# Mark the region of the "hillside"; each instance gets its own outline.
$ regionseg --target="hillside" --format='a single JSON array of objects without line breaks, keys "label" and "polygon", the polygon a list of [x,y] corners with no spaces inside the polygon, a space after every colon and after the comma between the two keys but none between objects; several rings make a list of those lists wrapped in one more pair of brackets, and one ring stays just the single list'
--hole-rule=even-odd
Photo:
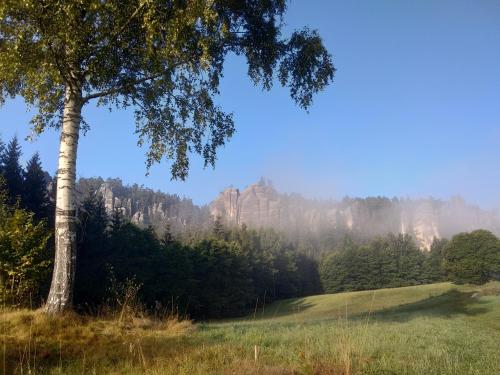
[{"label": "hillside", "polygon": [[[253,345],[257,346],[258,361],[263,361],[259,370],[265,373],[338,374],[492,374],[500,372],[500,351],[497,346],[500,339],[500,282],[493,282],[482,286],[459,286],[447,283],[381,290],[313,296],[276,302],[240,320],[205,325],[203,332],[205,337],[216,338],[226,346],[237,345],[229,354],[219,354],[220,359],[224,358],[234,370],[241,361],[232,354],[247,347],[247,353]],[[254,370],[245,373],[260,373]]]},{"label": "hillside", "polygon": [[36,311],[3,311],[0,336],[4,346],[4,368],[10,373],[26,373],[49,374],[57,373],[162,374],[446,374],[500,374],[500,282],[495,282],[480,286],[458,286],[446,283],[382,290],[324,295],[276,302],[241,319],[197,324],[166,322],[151,322],[143,318],[111,320],[107,318],[87,318],[71,315],[56,319],[50,319]]},{"label": "hillside", "polygon": [[[494,282],[481,287],[469,286],[458,286],[448,282],[443,283],[377,290],[328,294],[283,300],[272,303],[244,319],[248,320],[281,322],[294,321],[309,321],[339,319],[345,319],[386,318],[404,314],[426,314],[433,313],[447,315],[473,315],[476,308],[485,302],[479,300],[481,293],[485,294],[496,293],[500,292],[500,283]],[[492,323],[496,324],[496,328],[500,329],[500,309],[494,309],[498,320],[492,319]],[[471,297],[477,292],[477,297]]]}]

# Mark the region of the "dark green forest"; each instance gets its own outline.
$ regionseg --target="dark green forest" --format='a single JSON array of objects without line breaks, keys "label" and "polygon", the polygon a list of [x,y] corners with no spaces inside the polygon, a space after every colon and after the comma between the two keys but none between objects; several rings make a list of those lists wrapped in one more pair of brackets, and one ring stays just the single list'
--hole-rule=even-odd
[{"label": "dark green forest", "polygon": [[[197,219],[180,231],[167,223],[163,228],[141,227],[134,224],[117,209],[110,213],[105,210],[104,198],[96,188],[103,179],[87,179],[80,183],[81,198],[78,213],[78,258],[74,298],[77,311],[94,314],[115,307],[129,290],[134,290],[144,309],[152,313],[169,312],[197,319],[206,319],[239,316],[275,300],[316,294],[406,286],[445,281],[480,284],[500,276],[500,240],[491,233],[483,230],[458,234],[449,240],[435,240],[429,252],[421,252],[412,236],[389,233],[384,236],[362,237],[332,230],[302,235],[298,238],[270,229],[250,229],[245,226],[226,228],[218,218],[211,220],[211,225],[197,225]],[[51,276],[53,249],[52,235],[54,203],[49,186],[54,180],[43,170],[38,154],[33,155],[24,168],[20,162],[22,150],[14,137],[8,144],[0,144],[0,279],[3,304],[15,306],[40,306],[46,297]],[[198,218],[207,214],[187,200],[165,195],[175,209],[181,209]],[[142,194],[143,199],[153,199],[150,191],[135,186],[129,189],[128,194]]]}]

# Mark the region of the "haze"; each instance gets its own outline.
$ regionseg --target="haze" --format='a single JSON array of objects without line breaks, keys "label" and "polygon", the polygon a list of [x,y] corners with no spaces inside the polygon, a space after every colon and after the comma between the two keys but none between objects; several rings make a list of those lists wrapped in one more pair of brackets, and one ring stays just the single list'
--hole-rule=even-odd
[{"label": "haze", "polygon": [[[485,208],[500,208],[500,171],[497,166],[500,159],[500,48],[500,3],[496,1],[418,1],[348,3],[318,1],[291,3],[285,21],[290,28],[312,25],[319,30],[334,58],[338,70],[334,84],[317,97],[309,115],[295,107],[285,91],[276,87],[272,92],[262,92],[253,86],[243,74],[246,68],[242,60],[234,57],[228,60],[220,101],[225,110],[234,111],[237,133],[225,149],[221,150],[216,168],[203,170],[199,159],[193,158],[190,176],[186,182],[171,182],[167,164],[154,167],[149,176],[145,176],[145,150],[136,146],[135,126],[131,111],[117,111],[110,113],[105,109],[87,108],[84,114],[92,129],[82,138],[77,169],[79,176],[121,177],[125,183],[139,183],[155,189],[190,197],[198,204],[208,203],[227,186],[243,187],[265,176],[271,178],[279,191],[301,193],[308,197],[376,196],[433,197],[445,199],[458,194],[470,202]],[[0,111],[2,122],[0,130],[4,142],[15,134],[22,138],[28,135],[30,114],[25,112],[24,103],[19,99],[7,103]],[[58,133],[50,129],[33,143],[22,142],[25,160],[35,151],[39,150],[45,168],[52,174],[57,169]]]}]

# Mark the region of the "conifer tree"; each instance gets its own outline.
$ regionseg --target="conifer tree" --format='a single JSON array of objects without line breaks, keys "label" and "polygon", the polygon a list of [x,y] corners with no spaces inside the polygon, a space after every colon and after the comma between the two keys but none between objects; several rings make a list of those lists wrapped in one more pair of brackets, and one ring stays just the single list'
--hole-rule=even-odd
[{"label": "conifer tree", "polygon": [[18,141],[17,136],[14,136],[4,150],[0,158],[0,163],[2,167],[2,174],[3,174],[8,195],[8,203],[13,204],[22,196],[23,190],[23,171],[19,161],[22,154],[21,148]]},{"label": "conifer tree", "polygon": [[219,216],[217,216],[214,221],[213,227],[212,230],[213,236],[218,239],[224,239],[225,237],[225,230],[224,226],[222,222],[222,218]]},{"label": "conifer tree", "polygon": [[168,246],[173,243],[174,239],[172,234],[171,227],[170,223],[167,223],[165,226],[163,235],[160,241],[163,245]]},{"label": "conifer tree", "polygon": [[36,218],[39,219],[48,217],[50,204],[48,195],[46,178],[40,162],[39,154],[35,153],[32,158],[28,162],[24,173],[23,202],[23,206],[28,210],[34,213]]},{"label": "conifer tree", "polygon": [[94,195],[88,195],[85,198],[79,210],[78,217],[78,230],[77,232],[79,260],[76,265],[76,276],[77,281],[75,291],[75,301],[77,305],[89,304],[92,305],[102,301],[105,292],[104,283],[106,280],[106,272],[107,254],[109,250],[108,236],[107,233],[108,219],[102,197]]},{"label": "conifer tree", "polygon": [[109,231],[111,235],[119,231],[119,230],[123,224],[124,220],[123,213],[119,208],[115,208],[111,215],[109,227]]}]

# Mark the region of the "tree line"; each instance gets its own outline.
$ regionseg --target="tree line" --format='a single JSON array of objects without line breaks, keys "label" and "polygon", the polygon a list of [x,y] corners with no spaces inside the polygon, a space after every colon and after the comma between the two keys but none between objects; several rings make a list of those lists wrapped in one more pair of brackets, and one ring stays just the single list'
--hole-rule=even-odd
[{"label": "tree line", "polygon": [[74,301],[77,308],[83,310],[95,308],[107,303],[114,294],[114,283],[123,284],[132,281],[140,286],[140,294],[142,301],[149,309],[166,308],[197,318],[217,318],[241,315],[257,306],[261,306],[274,300],[321,293],[321,286],[316,261],[300,253],[280,234],[270,229],[252,230],[245,227],[234,229],[225,229],[217,219],[211,231],[185,234],[183,239],[176,238],[167,227],[160,239],[152,228],[141,228],[124,219],[118,209],[108,218],[102,199],[96,195],[90,195],[85,199],[79,212],[77,239],[79,260],[77,264]]},{"label": "tree line", "polygon": [[469,233],[460,233],[449,239],[435,239],[428,253],[423,252],[418,248],[414,239],[409,234],[390,234],[374,238],[367,244],[359,244],[346,237],[342,245],[336,250],[325,256],[320,263],[320,275],[324,291],[328,293],[398,287],[425,284],[444,281],[450,281],[460,284],[483,284],[490,280],[500,279],[500,240],[491,232],[484,230],[476,230]]},{"label": "tree line", "polygon": [[[167,224],[160,232],[151,227],[141,228],[133,224],[118,210],[109,215],[106,211],[103,199],[96,191],[89,190],[79,205],[76,238],[79,259],[77,263],[74,302],[77,309],[86,312],[97,312],[116,303],[117,295],[127,286],[134,286],[143,305],[150,311],[165,309],[200,319],[217,318],[241,315],[275,300],[315,294],[406,286],[450,280],[459,283],[483,283],[500,277],[500,240],[491,233],[483,230],[459,234],[450,239],[435,240],[428,254],[420,251],[411,236],[390,234],[365,241],[343,234],[343,240],[332,231],[331,250],[319,256],[316,247],[319,242],[323,248],[326,238],[316,242],[312,236],[299,240],[271,229],[227,228],[218,217],[211,227],[177,233]],[[54,250],[51,229],[53,225],[53,204],[46,184],[51,180],[42,168],[38,155],[34,155],[23,168],[20,161],[22,152],[16,137],[5,146],[0,142],[0,281],[2,302],[8,305],[37,307],[45,301],[50,283]]]},{"label": "tree line", "polygon": [[358,244],[347,238],[338,250],[326,256],[321,263],[320,267],[321,279],[327,293],[397,287],[444,281],[447,277],[443,267],[444,256],[443,249],[446,244],[447,240],[435,240],[428,254],[423,253],[417,246],[412,237],[407,234],[390,235],[378,237],[363,245]]}]

